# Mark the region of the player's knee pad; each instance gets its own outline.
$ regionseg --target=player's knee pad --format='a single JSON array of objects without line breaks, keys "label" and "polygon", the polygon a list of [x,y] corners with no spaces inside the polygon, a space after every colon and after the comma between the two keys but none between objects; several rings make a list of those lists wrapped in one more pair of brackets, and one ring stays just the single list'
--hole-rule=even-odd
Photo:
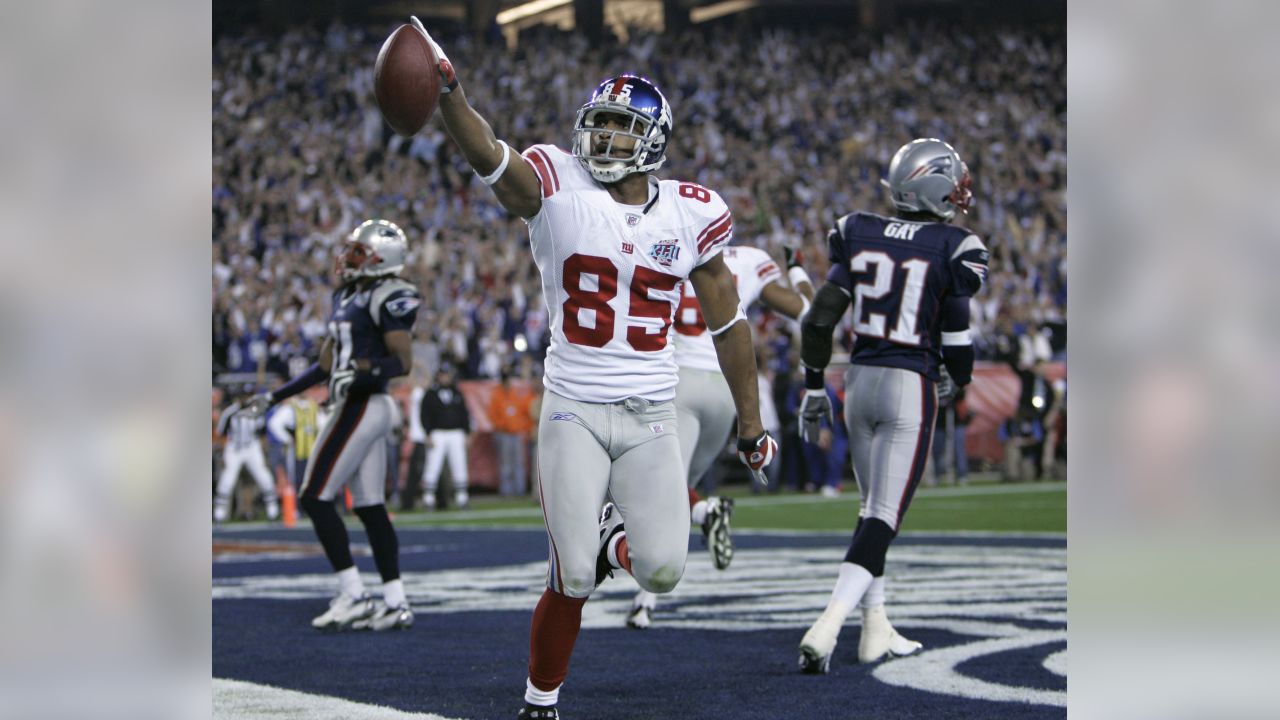
[{"label": "player's knee pad", "polygon": [[845,560],[858,565],[869,571],[873,577],[879,577],[883,575],[887,550],[896,533],[889,525],[879,518],[864,518],[853,538],[850,548],[846,554]]},{"label": "player's knee pad", "polygon": [[660,566],[648,573],[637,573],[635,579],[642,589],[655,594],[661,594],[670,592],[675,588],[682,576],[684,568],[671,565]]},{"label": "player's knee pad", "polygon": [[595,572],[594,567],[586,572],[573,572],[562,568],[560,576],[560,588],[551,587],[552,591],[573,598],[584,599],[590,596],[595,588]]}]

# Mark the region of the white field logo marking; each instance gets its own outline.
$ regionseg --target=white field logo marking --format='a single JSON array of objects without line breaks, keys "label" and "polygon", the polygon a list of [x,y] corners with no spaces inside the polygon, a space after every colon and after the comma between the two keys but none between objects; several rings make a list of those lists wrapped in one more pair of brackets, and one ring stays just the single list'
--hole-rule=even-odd
[{"label": "white field logo marking", "polygon": [[[887,684],[975,699],[1032,703],[1066,707],[1066,692],[999,684],[966,676],[955,670],[962,663],[979,656],[1066,641],[1066,548],[989,547],[981,545],[901,544],[891,548],[887,570],[888,610],[895,627],[910,638],[912,629],[933,628],[974,638],[970,641],[879,664],[872,675]],[[826,604],[845,550],[839,548],[750,549],[737,554],[729,572],[716,571],[703,552],[692,552],[684,577],[673,594],[660,598],[655,625],[662,628],[693,628],[735,632],[780,629],[795,629],[796,642]],[[546,563],[537,563],[404,574],[405,588],[415,612],[424,615],[472,611],[530,612],[545,584]],[[336,591],[332,574],[214,578],[213,598],[313,599],[321,607]],[[607,580],[584,608],[582,628],[623,628],[637,585],[621,572],[619,578]],[[837,653],[856,653],[860,615],[855,611],[841,635]],[[1066,649],[1045,657],[1044,667],[1057,675],[1066,675]],[[379,587],[375,573],[364,576],[368,586]],[[794,653],[795,647],[784,647],[777,652]]]}]

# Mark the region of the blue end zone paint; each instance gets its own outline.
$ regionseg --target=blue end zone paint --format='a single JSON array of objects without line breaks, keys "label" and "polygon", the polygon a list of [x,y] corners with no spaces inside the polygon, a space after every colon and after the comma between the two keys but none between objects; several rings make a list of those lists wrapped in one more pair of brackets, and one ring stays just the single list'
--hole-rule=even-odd
[{"label": "blue end zone paint", "polygon": [[1055,674],[1042,667],[1044,658],[1065,648],[1067,642],[1056,642],[1043,645],[991,654],[968,660],[957,665],[957,670],[967,676],[999,683],[1005,683],[1016,680],[1019,685],[1043,689],[1065,691],[1067,687],[1067,678]]},{"label": "blue end zone paint", "polygon": [[[1066,708],[962,698],[889,685],[872,678],[872,667],[858,665],[856,619],[842,634],[830,676],[802,676],[795,671],[796,648],[805,623],[784,629],[733,631],[662,626],[681,617],[681,598],[659,605],[655,628],[641,633],[620,627],[583,629],[559,706],[566,720],[718,719],[773,720],[780,718],[990,718],[996,720],[1066,717]],[[310,618],[324,610],[324,599],[215,599],[213,603],[213,675],[398,708],[462,718],[511,720],[520,706],[526,673],[529,621],[538,593],[521,589],[506,596],[516,601],[502,611],[421,612],[412,631],[395,633],[318,633],[309,627]],[[545,534],[540,530],[400,530],[405,573],[496,567],[546,561]],[[1061,642],[968,659],[956,667],[963,674],[989,682],[1062,690],[1066,680],[1044,669],[1043,658],[1065,647]],[[247,578],[328,573],[322,554],[303,557],[214,563],[214,582],[235,583]],[[936,537],[907,535],[895,542],[894,549],[916,545],[973,546],[996,548],[1063,548],[1066,540],[1054,538]],[[814,548],[831,555],[848,544],[846,535],[738,534],[739,549]],[[215,540],[315,545],[310,529],[216,532]],[[940,628],[901,625],[905,633],[933,650],[974,640]],[[690,563],[708,564],[699,537],[693,536]],[[356,557],[363,572],[374,573],[372,557]],[[715,604],[735,599],[729,593],[713,596]],[[363,533],[352,531],[353,543],[364,543]],[[1032,619],[1028,629],[1053,625]],[[410,601],[431,606],[432,598],[415,598]],[[608,581],[601,592],[618,595]],[[956,613],[963,616],[965,603],[955,603]],[[724,574],[726,582],[740,566],[736,565]]]}]

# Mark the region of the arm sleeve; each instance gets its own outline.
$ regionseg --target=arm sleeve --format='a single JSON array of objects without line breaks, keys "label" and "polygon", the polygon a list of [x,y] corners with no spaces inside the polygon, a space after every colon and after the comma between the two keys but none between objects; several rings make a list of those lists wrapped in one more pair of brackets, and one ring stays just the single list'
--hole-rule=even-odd
[{"label": "arm sleeve", "polygon": [[806,369],[822,371],[829,363],[832,352],[832,338],[835,327],[849,304],[849,296],[837,286],[828,281],[814,297],[813,305],[802,322],[802,336],[801,359]]},{"label": "arm sleeve", "polygon": [[241,408],[238,402],[234,402],[224,409],[219,418],[217,429],[218,436],[227,437],[228,425],[232,416]]},{"label": "arm sleeve", "polygon": [[968,297],[950,296],[944,301],[941,319],[941,334],[943,362],[953,381],[960,386],[970,384],[975,357],[970,334],[970,309]]}]

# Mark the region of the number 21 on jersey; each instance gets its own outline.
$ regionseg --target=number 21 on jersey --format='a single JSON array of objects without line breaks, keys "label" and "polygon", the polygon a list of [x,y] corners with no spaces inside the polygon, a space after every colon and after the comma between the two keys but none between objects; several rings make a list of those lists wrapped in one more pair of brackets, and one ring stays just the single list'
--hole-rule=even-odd
[{"label": "number 21 on jersey", "polygon": [[[856,284],[853,289],[853,329],[857,334],[909,345],[920,345],[921,337],[917,330],[918,313],[923,296],[930,262],[917,258],[908,259],[899,266],[886,252],[865,250],[855,255],[850,262],[850,268],[855,277],[870,275],[870,278]],[[896,324],[886,335],[888,323],[887,312],[875,312],[876,308],[888,311],[888,305],[895,296],[899,297]]]}]

